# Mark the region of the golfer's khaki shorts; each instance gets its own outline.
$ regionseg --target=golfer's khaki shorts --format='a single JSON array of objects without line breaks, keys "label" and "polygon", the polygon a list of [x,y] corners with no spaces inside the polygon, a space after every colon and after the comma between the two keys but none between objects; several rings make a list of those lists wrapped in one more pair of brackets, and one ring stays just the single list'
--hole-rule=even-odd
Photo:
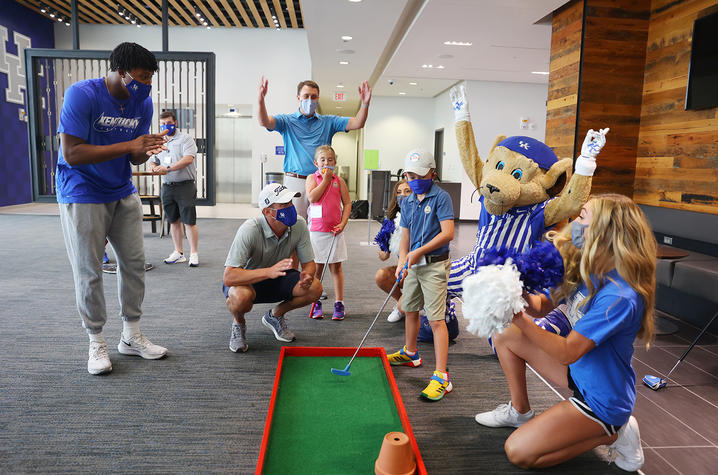
[{"label": "golfer's khaki shorts", "polygon": [[421,266],[414,266],[410,268],[403,284],[401,308],[406,312],[418,312],[423,306],[429,321],[443,320],[445,316],[448,277],[450,272],[451,260],[447,260]]}]

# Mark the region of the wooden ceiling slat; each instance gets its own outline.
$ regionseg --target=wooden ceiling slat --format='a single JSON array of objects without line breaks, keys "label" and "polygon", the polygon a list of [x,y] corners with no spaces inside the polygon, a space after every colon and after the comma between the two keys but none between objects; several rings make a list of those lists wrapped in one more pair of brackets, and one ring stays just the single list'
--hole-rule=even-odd
[{"label": "wooden ceiling slat", "polygon": [[178,21],[178,24],[186,26],[193,26],[196,24],[193,19],[185,10],[176,0],[169,0],[169,4],[172,5],[175,10],[179,12],[179,13],[185,21]]},{"label": "wooden ceiling slat", "polygon": [[242,25],[239,19],[234,12],[234,11],[228,1],[229,0],[220,0],[226,11],[230,17],[235,27],[241,27]]},{"label": "wooden ceiling slat", "polygon": [[272,28],[274,28],[274,24],[272,18],[272,14],[270,9],[267,3],[267,0],[259,0],[268,26]]},{"label": "wooden ceiling slat", "polygon": [[271,0],[273,1],[274,9],[275,13],[279,20],[280,24],[281,27],[285,29],[287,28],[287,24],[284,15],[281,4],[279,0]]},{"label": "wooden ceiling slat", "polygon": [[199,23],[199,19],[195,16],[196,7],[188,0],[182,0],[182,3],[186,6],[187,10],[191,16],[192,18],[192,22],[189,22],[188,26],[197,26],[201,23]]},{"label": "wooden ceiling slat", "polygon": [[232,25],[227,19],[223,13],[222,12],[220,8],[215,2],[214,0],[208,0],[211,10],[218,19],[227,27],[231,27]]},{"label": "wooden ceiling slat", "polygon": [[136,8],[129,2],[121,0],[116,0],[119,4],[127,10],[138,18],[143,24],[150,25],[161,25],[161,14],[159,18],[144,8]]},{"label": "wooden ceiling slat", "polygon": [[255,2],[257,0],[247,0],[247,3],[251,11],[256,23],[259,28],[265,27],[258,10],[256,5]]},{"label": "wooden ceiling slat", "polygon": [[206,7],[204,1],[197,1],[196,3],[204,14],[205,19],[213,26],[217,27],[220,26],[217,20],[216,19]]},{"label": "wooden ceiling slat", "polygon": [[[45,2],[48,6],[57,10],[61,13],[69,18],[71,15],[71,9],[67,2],[57,1],[48,1]],[[89,17],[83,13],[81,13],[78,8],[78,17],[88,21]],[[53,21],[55,19],[49,18]],[[32,2],[35,3],[40,3],[38,2]]]},{"label": "wooden ceiling slat", "polygon": [[83,11],[92,11],[106,20],[102,23],[121,24],[130,24],[126,20],[118,15],[116,11],[112,12],[108,12],[107,6],[100,2],[93,0],[83,0],[82,2],[78,2],[78,9],[83,9]]},{"label": "wooden ceiling slat", "polygon": [[294,7],[293,2],[292,0],[286,0],[287,7],[290,17],[292,28],[298,28],[298,23]]},{"label": "wooden ceiling slat", "polygon": [[[54,20],[45,13],[41,12],[39,5],[36,5],[36,2],[27,0],[15,0],[15,2],[27,8],[32,10],[41,15],[49,19],[50,20]],[[95,21],[78,12],[78,18],[80,21],[80,23],[95,23]],[[69,19],[71,15],[68,12],[67,16]]]},{"label": "wooden ceiling slat", "polygon": [[[170,2],[168,2],[168,23],[174,26],[178,25],[180,26],[184,25],[184,23],[169,5]],[[157,16],[161,20],[162,14],[161,7],[162,0],[159,0],[160,6],[158,7],[152,0],[147,0],[145,3]],[[161,22],[160,20],[160,26]]]},{"label": "wooden ceiling slat", "polygon": [[241,16],[245,24],[250,28],[254,26],[251,20],[244,7],[241,3],[240,0],[232,0],[234,4]]}]

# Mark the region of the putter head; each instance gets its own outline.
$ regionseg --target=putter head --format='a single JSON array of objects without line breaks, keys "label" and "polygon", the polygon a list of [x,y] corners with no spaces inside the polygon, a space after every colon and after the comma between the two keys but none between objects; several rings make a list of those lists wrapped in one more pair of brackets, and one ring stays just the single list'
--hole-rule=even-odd
[{"label": "putter head", "polygon": [[344,370],[333,368],[331,368],[331,373],[335,375],[344,376],[350,376],[349,366],[347,366]]},{"label": "putter head", "polygon": [[666,381],[656,376],[650,375],[646,375],[643,379],[643,383],[651,389],[656,391],[666,386]]}]

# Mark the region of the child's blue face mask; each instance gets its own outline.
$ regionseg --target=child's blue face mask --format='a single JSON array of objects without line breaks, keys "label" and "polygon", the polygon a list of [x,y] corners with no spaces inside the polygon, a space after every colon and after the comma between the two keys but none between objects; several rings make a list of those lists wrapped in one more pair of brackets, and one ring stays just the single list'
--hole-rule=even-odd
[{"label": "child's blue face mask", "polygon": [[429,178],[425,179],[416,179],[408,181],[408,184],[412,191],[417,195],[424,194],[429,191],[433,182],[433,178]]}]

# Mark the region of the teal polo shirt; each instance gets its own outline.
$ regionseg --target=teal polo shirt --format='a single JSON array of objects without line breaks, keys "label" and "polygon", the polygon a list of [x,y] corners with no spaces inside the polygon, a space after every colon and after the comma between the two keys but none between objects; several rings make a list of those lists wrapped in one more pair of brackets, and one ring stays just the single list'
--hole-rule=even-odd
[{"label": "teal polo shirt", "polygon": [[[452,201],[448,193],[434,183],[421,201],[414,192],[402,202],[400,226],[409,229],[410,235],[410,252],[429,242],[441,232],[440,221],[454,220]],[[449,243],[432,251],[430,255],[439,255],[449,252]]]},{"label": "teal polo shirt", "polygon": [[345,117],[329,115],[324,116],[317,113],[310,117],[304,116],[298,109],[295,113],[274,115],[275,125],[274,131],[279,132],[282,136],[285,148],[284,171],[307,176],[313,174],[317,169],[313,162],[316,148],[322,145],[331,145],[331,141],[334,134],[341,131],[346,133],[346,128],[349,118]]}]

